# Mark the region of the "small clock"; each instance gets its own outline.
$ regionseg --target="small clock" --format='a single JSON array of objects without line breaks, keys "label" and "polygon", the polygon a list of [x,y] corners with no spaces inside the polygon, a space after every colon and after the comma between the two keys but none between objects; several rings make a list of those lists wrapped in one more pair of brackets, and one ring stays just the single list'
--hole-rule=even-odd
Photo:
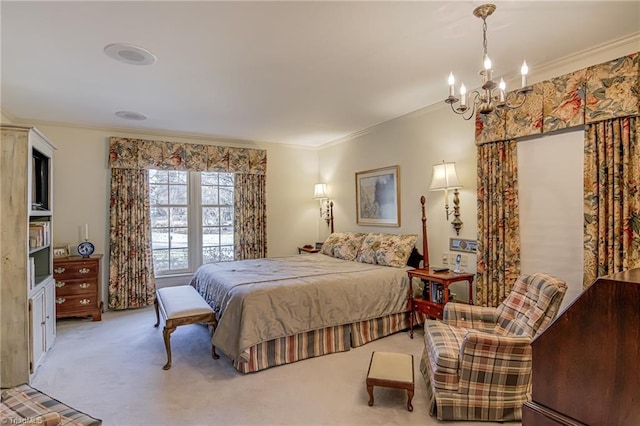
[{"label": "small clock", "polygon": [[85,241],[81,243],[80,243],[77,248],[78,253],[84,258],[88,258],[93,253],[95,249],[94,245],[90,242],[89,241]]}]

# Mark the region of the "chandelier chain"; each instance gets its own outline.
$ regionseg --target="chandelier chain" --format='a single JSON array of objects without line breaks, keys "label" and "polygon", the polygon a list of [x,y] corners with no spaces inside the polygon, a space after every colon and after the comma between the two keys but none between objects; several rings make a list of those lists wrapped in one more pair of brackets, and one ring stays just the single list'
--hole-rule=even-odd
[{"label": "chandelier chain", "polygon": [[486,37],[487,29],[487,25],[486,20],[487,19],[483,18],[483,46],[485,58],[487,55],[487,35]]}]

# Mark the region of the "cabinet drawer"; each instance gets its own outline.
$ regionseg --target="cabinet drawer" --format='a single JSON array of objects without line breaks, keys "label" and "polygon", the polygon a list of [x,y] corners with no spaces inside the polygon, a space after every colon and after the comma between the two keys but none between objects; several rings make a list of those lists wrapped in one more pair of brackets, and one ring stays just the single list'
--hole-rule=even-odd
[{"label": "cabinet drawer", "polygon": [[62,296],[56,295],[55,301],[56,305],[56,310],[58,314],[63,314],[67,312],[72,312],[90,310],[100,306],[97,297],[94,295],[80,295]]},{"label": "cabinet drawer", "polygon": [[430,302],[427,302],[421,299],[414,299],[414,310],[421,312],[428,316],[432,318],[443,319],[443,305],[435,305]]},{"label": "cabinet drawer", "polygon": [[95,296],[98,292],[98,279],[97,278],[77,279],[71,279],[57,278],[55,284],[55,290],[56,296],[66,296],[79,294],[83,294],[96,297]]},{"label": "cabinet drawer", "polygon": [[98,271],[98,262],[87,260],[89,261],[60,262],[55,262],[54,267],[54,275],[55,279],[62,278],[68,279],[73,278],[77,278],[79,279],[89,277],[97,277]]}]

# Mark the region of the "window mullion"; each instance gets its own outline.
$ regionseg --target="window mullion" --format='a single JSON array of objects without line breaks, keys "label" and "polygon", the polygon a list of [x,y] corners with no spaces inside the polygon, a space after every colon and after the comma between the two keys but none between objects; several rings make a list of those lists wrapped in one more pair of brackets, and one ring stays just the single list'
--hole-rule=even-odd
[{"label": "window mullion", "polygon": [[190,270],[193,271],[197,268],[197,265],[202,265],[202,255],[201,251],[202,243],[202,229],[201,184],[201,175],[197,172],[189,172],[190,179],[189,181],[190,185],[189,194],[190,198],[189,203],[189,252],[191,261]]}]

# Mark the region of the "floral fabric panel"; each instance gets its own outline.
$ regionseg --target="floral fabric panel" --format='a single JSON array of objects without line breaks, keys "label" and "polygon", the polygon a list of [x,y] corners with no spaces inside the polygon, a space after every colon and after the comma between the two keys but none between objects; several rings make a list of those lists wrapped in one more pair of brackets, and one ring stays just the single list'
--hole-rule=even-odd
[{"label": "floral fabric panel", "polygon": [[636,117],[623,117],[586,125],[585,135],[584,164],[584,271],[583,285],[585,288],[593,284],[597,277],[640,267],[640,119]]},{"label": "floral fabric panel", "polygon": [[619,58],[587,69],[586,99],[586,123],[590,123],[618,117],[639,115],[639,53]]},{"label": "floral fabric panel", "polygon": [[379,265],[395,267],[405,267],[412,250],[417,240],[417,235],[404,235],[386,234],[380,241],[380,245],[376,253],[376,261]]},{"label": "floral fabric panel", "polygon": [[378,233],[368,233],[365,237],[355,259],[358,262],[372,264],[377,264],[376,257],[376,253],[379,249],[384,234]]},{"label": "floral fabric panel", "polygon": [[174,143],[168,142],[163,145],[163,153],[161,165],[162,169],[171,170],[187,170],[186,165],[186,155],[185,144],[179,143]]},{"label": "floral fabric panel", "polygon": [[533,86],[533,91],[526,94],[526,98],[523,98],[524,95],[518,95],[516,91],[510,92],[507,99],[516,104],[524,99],[524,103],[521,107],[514,109],[506,109],[506,139],[510,139],[542,133],[543,113],[543,83],[538,83]]},{"label": "floral fabric panel", "polygon": [[518,198],[517,147],[515,140],[482,145],[478,147],[477,162],[477,212],[478,234],[477,265],[476,304],[480,306],[496,307],[502,302],[511,289],[520,272],[519,204]]},{"label": "floral fabric panel", "polygon": [[543,133],[546,133],[577,126],[583,125],[585,121],[585,102],[586,68],[543,82],[543,113],[544,117],[543,126]]},{"label": "floral fabric panel", "polygon": [[207,146],[207,170],[213,172],[226,172],[229,168],[229,147],[219,146]]},{"label": "floral fabric panel", "polygon": [[477,146],[485,143],[505,140],[506,131],[504,111],[502,109],[498,109],[490,114],[481,114],[477,112],[475,118],[475,139]]},{"label": "floral fabric panel", "polygon": [[151,169],[201,171],[241,173],[265,175],[267,160],[266,150],[216,146],[136,139],[111,137],[110,141],[109,168]]}]

